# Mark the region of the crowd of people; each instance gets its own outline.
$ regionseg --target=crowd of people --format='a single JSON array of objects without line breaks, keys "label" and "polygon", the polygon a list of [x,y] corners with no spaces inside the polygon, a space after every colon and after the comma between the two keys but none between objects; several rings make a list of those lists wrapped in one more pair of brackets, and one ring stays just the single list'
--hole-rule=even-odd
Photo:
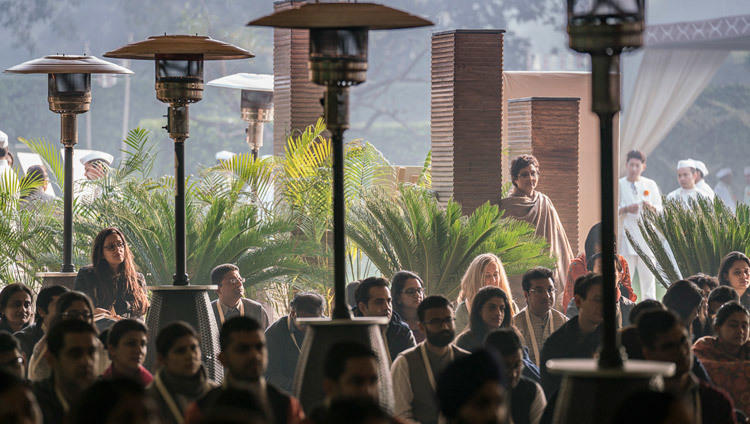
[{"label": "crowd of people", "polygon": [[[321,387],[326,399],[319,405],[303,407],[294,395],[296,371],[308,329],[304,318],[324,317],[328,301],[317,292],[295,292],[286,315],[274,321],[262,304],[246,297],[241,270],[234,264],[221,264],[211,271],[211,283],[218,287],[211,306],[219,331],[219,361],[224,368],[223,381],[211,381],[201,353],[201,335],[188,324],[177,320],[152,333],[143,322],[150,306],[144,276],[137,271],[124,233],[113,227],[103,229],[92,242],[91,265],[80,268],[72,291],[62,286],[48,286],[35,293],[21,283],[7,284],[0,292],[0,422],[59,423],[418,423],[426,424],[551,423],[562,380],[547,368],[547,360],[565,358],[594,358],[600,346],[603,296],[601,225],[594,225],[586,239],[584,252],[574,257],[551,200],[535,190],[540,166],[533,156],[521,155],[510,166],[515,190],[501,202],[511,216],[529,221],[550,243],[559,268],[531,267],[514,288],[499,257],[489,252],[477,256],[466,269],[455,301],[435,293],[427,296],[428,284],[416,273],[403,269],[389,278],[371,277],[349,284],[347,301],[354,317],[385,317],[388,323],[382,326],[385,358],[365,344],[341,340],[324,353]],[[675,374],[664,379],[664,392],[636,392],[625,401],[614,422],[743,423],[750,414],[750,259],[741,252],[727,252],[714,276],[712,270],[672,283],[659,302],[637,258],[627,248],[615,260],[618,329],[626,357],[674,363]],[[621,197],[620,214],[627,214],[626,224],[647,208],[662,208],[657,187],[639,174],[645,169],[645,156],[636,151],[627,156],[628,175],[619,184],[634,195]],[[155,369],[144,368],[149,338],[155,338]],[[633,402],[649,406],[650,422],[639,416]],[[631,283],[631,268],[640,275],[640,300]],[[387,377],[380,370],[384,363],[391,372]]]}]

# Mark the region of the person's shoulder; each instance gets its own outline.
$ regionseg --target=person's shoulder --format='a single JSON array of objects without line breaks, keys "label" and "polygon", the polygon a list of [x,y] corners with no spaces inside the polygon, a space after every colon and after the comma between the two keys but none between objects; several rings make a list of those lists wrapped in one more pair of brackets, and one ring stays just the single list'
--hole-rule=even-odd
[{"label": "person's shoulder", "polygon": [[289,319],[288,315],[280,318],[276,321],[269,325],[269,326],[265,331],[266,334],[275,334],[281,332],[288,332],[288,325],[287,320]]},{"label": "person's shoulder", "polygon": [[460,347],[455,344],[452,344],[452,348],[454,352],[455,357],[458,358],[466,356],[468,356],[472,353],[467,350]]},{"label": "person's shoulder", "polygon": [[262,304],[254,300],[247,298],[242,298],[241,301],[247,306],[249,306],[253,308],[259,308],[264,309]]},{"label": "person's shoulder", "polygon": [[734,409],[732,400],[726,391],[721,388],[702,380],[698,380],[699,390],[702,403],[707,407],[708,405],[721,406],[730,410]]},{"label": "person's shoulder", "polygon": [[89,265],[79,268],[78,275],[82,275],[86,276],[88,275],[92,275],[96,272],[95,271],[94,267],[92,265]]},{"label": "person's shoulder", "polygon": [[705,336],[698,339],[693,345],[693,351],[698,350],[700,351],[708,348],[712,348],[717,345],[717,338],[714,336]]}]

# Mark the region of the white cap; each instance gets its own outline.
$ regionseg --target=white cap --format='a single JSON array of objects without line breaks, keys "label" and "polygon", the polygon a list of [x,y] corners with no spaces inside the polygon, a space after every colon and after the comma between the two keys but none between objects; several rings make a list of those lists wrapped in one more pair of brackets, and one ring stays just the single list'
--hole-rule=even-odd
[{"label": "white cap", "polygon": [[677,165],[678,170],[682,168],[696,168],[695,162],[691,159],[688,159],[684,160],[680,160]]},{"label": "white cap", "polygon": [[701,161],[697,160],[693,160],[694,164],[695,164],[695,168],[702,172],[703,176],[705,177],[709,175],[709,172],[705,164]]},{"label": "white cap", "polygon": [[97,151],[92,151],[81,158],[80,162],[84,165],[89,162],[95,160],[102,160],[106,162],[110,167],[115,157],[105,152]]},{"label": "white cap", "polygon": [[732,170],[729,168],[723,168],[719,170],[716,175],[718,179],[721,179],[727,176],[731,176],[732,174]]},{"label": "white cap", "polygon": [[0,148],[7,148],[8,146],[8,138],[7,134],[2,131],[0,131]]},{"label": "white cap", "polygon": [[232,159],[235,155],[235,153],[223,150],[224,151],[220,151],[215,154],[215,159],[218,161],[227,161]]}]

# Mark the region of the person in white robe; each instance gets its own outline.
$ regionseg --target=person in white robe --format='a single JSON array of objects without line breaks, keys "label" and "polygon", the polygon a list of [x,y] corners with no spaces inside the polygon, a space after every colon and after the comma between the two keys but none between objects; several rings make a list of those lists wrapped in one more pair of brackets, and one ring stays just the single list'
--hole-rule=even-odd
[{"label": "person in white robe", "polygon": [[626,161],[627,176],[620,178],[619,183],[619,204],[618,213],[621,219],[619,252],[626,260],[633,274],[637,272],[641,294],[640,299],[656,299],[656,292],[655,277],[637,253],[635,249],[626,236],[626,230],[634,238],[638,246],[642,248],[650,257],[652,261],[655,261],[654,255],[648,247],[638,227],[638,222],[642,217],[643,211],[647,209],[660,213],[663,209],[660,191],[655,181],[641,175],[646,168],[646,157],[641,151],[633,150],[627,154]]},{"label": "person in white robe", "polygon": [[722,168],[716,174],[719,181],[715,187],[715,193],[731,210],[734,214],[736,210],[737,199],[733,191],[732,184],[732,172],[730,168]]},{"label": "person in white robe", "polygon": [[690,206],[689,199],[697,200],[698,196],[708,197],[707,195],[700,191],[695,186],[694,172],[695,170],[695,164],[693,160],[689,159],[685,160],[679,160],[677,167],[677,176],[680,187],[671,192],[667,196],[667,200],[679,200],[686,206]]},{"label": "person in white robe", "polygon": [[714,190],[709,186],[705,180],[705,177],[709,175],[709,172],[706,166],[703,162],[698,160],[688,159],[693,161],[695,166],[693,173],[696,189],[703,193],[707,197],[713,201],[715,194]]}]

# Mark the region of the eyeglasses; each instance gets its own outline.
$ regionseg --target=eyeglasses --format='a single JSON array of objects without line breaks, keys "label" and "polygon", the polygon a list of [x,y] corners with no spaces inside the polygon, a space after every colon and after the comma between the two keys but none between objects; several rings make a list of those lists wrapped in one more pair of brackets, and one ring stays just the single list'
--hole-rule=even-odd
[{"label": "eyeglasses", "polygon": [[403,293],[407,295],[412,296],[415,294],[420,294],[424,293],[424,289],[420,287],[421,288],[410,288],[403,291]]},{"label": "eyeglasses", "polygon": [[109,251],[113,251],[116,249],[123,249],[125,245],[124,244],[123,242],[118,242],[116,243],[112,243],[108,245],[104,246],[104,249]]},{"label": "eyeglasses", "polygon": [[235,278],[232,278],[227,281],[228,283],[233,285],[242,284],[246,281],[244,278],[240,277],[239,279]]},{"label": "eyeglasses", "polygon": [[425,324],[426,324],[433,327],[442,327],[443,325],[447,325],[452,326],[456,318],[452,317],[447,317],[449,318],[442,319],[436,318],[426,322]]},{"label": "eyeglasses", "polygon": [[557,289],[553,287],[546,288],[540,287],[535,287],[530,289],[529,288],[529,292],[537,294],[543,294],[552,295],[556,293]]},{"label": "eyeglasses", "polygon": [[92,316],[91,312],[87,311],[74,310],[71,310],[64,312],[61,314],[63,318],[69,319],[76,318],[83,318],[84,320],[88,320],[92,318]]}]

